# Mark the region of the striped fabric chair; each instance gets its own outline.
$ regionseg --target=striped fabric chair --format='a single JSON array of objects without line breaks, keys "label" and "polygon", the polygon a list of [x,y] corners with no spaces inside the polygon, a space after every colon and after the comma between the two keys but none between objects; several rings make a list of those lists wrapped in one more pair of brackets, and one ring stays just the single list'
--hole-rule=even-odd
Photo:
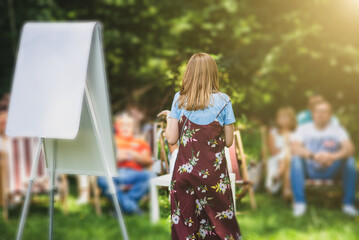
[{"label": "striped fabric chair", "polygon": [[[0,163],[0,176],[1,180],[0,193],[1,198],[0,202],[3,207],[3,215],[6,220],[8,217],[8,206],[20,203],[26,192],[31,170],[32,158],[38,142],[38,138],[16,137],[1,137],[0,142],[0,150],[1,154]],[[32,190],[33,193],[41,193],[48,192],[50,188],[49,183],[49,175],[46,169],[46,166],[44,154],[44,150],[42,149],[41,153],[35,181]],[[64,188],[67,189],[67,184],[64,183],[60,188],[60,194]],[[61,179],[65,181],[65,178]]]},{"label": "striped fabric chair", "polygon": [[[14,138],[10,138],[8,149],[8,163],[7,163],[9,175],[8,176],[8,189],[10,193],[20,193],[21,195],[25,194],[31,170],[32,157],[35,150],[38,139],[36,138],[29,138],[18,137]],[[49,186],[47,183],[49,177],[47,173],[46,168],[44,157],[44,151],[42,150],[40,155],[40,159],[39,164],[37,171],[37,175],[35,184],[33,188],[34,193],[41,192],[49,190]]]}]

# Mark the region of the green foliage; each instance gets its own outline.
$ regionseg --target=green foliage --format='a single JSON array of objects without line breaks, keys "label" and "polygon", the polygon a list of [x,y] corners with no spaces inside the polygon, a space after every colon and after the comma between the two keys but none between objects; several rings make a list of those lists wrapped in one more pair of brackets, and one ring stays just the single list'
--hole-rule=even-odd
[{"label": "green foliage", "polygon": [[359,86],[359,33],[355,24],[359,19],[359,5],[355,0],[333,1],[294,0],[290,1],[280,0],[198,0],[194,1],[186,0],[161,1],[151,0],[95,0],[87,1],[71,0],[54,1],[33,0],[8,3],[4,1],[0,2],[1,13],[0,26],[3,36],[0,40],[0,48],[2,55],[0,62],[1,74],[0,78],[1,84],[0,92],[8,92],[15,59],[15,52],[21,26],[25,21],[86,20],[98,19],[104,24],[104,40],[106,56],[106,66],[110,84],[112,108],[114,112],[121,110],[129,101],[140,103],[147,111],[148,118],[154,118],[159,111],[170,107],[175,91],[179,90],[182,75],[188,58],[196,51],[210,52],[216,59],[219,65],[221,90],[231,96],[236,117],[240,120],[244,114],[249,121],[258,120],[265,123],[272,119],[275,111],[280,106],[286,104],[292,105],[298,110],[306,107],[306,96],[313,92],[320,92],[333,103],[334,108],[357,141],[358,132],[357,123],[359,112],[359,96],[356,92]]}]

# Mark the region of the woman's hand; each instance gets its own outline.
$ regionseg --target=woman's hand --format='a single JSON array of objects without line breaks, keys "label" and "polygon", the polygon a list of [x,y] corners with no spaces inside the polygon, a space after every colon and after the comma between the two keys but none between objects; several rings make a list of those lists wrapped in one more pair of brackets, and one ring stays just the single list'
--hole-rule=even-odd
[{"label": "woman's hand", "polygon": [[168,118],[169,115],[171,111],[167,110],[163,110],[163,111],[157,114],[157,117],[164,117],[167,121],[165,132],[165,136],[169,144],[169,145],[173,145],[177,144],[178,139],[179,135],[178,119],[174,118]]},{"label": "woman's hand", "polygon": [[162,117],[167,118],[167,117],[170,113],[170,111],[168,110],[164,110],[157,114],[157,117]]}]

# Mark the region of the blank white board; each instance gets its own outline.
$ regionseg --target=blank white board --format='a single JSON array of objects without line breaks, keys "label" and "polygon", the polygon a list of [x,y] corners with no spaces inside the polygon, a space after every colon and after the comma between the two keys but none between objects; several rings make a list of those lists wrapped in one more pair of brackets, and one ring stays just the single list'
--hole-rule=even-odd
[{"label": "blank white board", "polygon": [[106,175],[101,160],[100,148],[96,139],[88,107],[85,100],[85,87],[87,83],[90,95],[99,127],[101,139],[104,145],[106,159],[110,166],[110,170],[113,176],[117,175],[115,163],[115,149],[108,91],[104,62],[100,24],[96,22],[62,22],[58,23],[46,22],[29,22],[24,25],[21,36],[11,93],[6,134],[10,136],[43,137],[46,157],[49,169],[55,161],[56,172],[72,174]]}]

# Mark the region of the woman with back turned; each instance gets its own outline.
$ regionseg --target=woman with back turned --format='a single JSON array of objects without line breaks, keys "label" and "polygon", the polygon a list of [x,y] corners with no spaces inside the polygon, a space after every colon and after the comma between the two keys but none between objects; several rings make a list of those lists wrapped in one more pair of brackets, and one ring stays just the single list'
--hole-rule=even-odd
[{"label": "woman with back turned", "polygon": [[236,240],[241,239],[241,232],[235,214],[232,193],[225,155],[224,146],[230,147],[233,142],[233,125],[235,118],[229,96],[219,91],[219,84],[217,66],[213,58],[205,53],[196,53],[190,58],[183,78],[181,90],[174,95],[171,111],[165,110],[158,115],[167,115],[167,121],[166,136],[169,144],[176,144],[179,139],[179,149],[172,176],[170,187],[171,215],[171,229],[172,239],[231,239]]}]

